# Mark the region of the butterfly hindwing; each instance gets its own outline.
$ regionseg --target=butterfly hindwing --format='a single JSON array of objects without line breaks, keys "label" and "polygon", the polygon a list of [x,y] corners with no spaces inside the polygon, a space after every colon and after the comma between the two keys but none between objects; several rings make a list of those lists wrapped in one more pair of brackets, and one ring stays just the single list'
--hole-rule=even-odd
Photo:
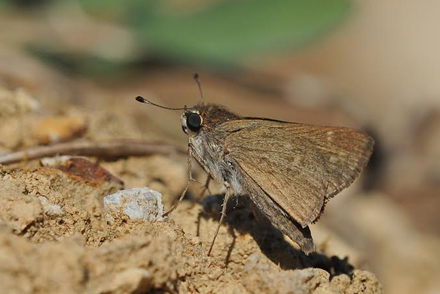
[{"label": "butterfly hindwing", "polygon": [[253,181],[279,206],[302,226],[305,227],[317,219],[321,212],[326,200],[351,184],[366,164],[372,151],[373,139],[364,133],[349,128],[325,127],[260,119],[241,119],[226,122],[218,126],[216,130],[225,134],[224,147],[225,156],[239,168],[249,179]]}]

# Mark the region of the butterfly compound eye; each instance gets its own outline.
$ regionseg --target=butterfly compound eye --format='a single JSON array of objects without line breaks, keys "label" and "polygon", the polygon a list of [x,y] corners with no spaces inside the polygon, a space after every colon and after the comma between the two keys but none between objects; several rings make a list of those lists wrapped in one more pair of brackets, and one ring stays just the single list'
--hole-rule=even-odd
[{"label": "butterfly compound eye", "polygon": [[202,121],[201,116],[197,113],[192,113],[187,116],[187,126],[191,131],[195,132],[199,131],[202,125]]}]

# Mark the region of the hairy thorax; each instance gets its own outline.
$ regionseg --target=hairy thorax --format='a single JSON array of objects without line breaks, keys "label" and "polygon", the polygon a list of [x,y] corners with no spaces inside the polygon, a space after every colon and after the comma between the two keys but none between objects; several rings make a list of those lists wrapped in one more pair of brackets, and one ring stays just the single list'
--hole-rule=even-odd
[{"label": "hairy thorax", "polygon": [[226,182],[230,187],[234,195],[239,195],[244,194],[242,180],[233,162],[228,158],[226,150],[213,138],[209,134],[201,131],[200,133],[189,138],[189,146],[190,146],[192,155],[212,178],[219,183],[223,184]]}]

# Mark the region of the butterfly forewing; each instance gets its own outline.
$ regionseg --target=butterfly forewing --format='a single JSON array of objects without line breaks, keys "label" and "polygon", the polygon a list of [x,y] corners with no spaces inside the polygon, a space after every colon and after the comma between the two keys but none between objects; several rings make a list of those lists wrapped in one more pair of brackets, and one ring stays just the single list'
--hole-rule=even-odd
[{"label": "butterfly forewing", "polygon": [[247,176],[264,190],[267,195],[288,214],[304,227],[316,220],[319,216],[327,199],[351,184],[366,164],[372,151],[373,143],[372,138],[365,134],[349,128],[325,127],[257,119],[230,120],[218,126],[216,131],[225,134],[224,149],[227,159],[235,164]]}]

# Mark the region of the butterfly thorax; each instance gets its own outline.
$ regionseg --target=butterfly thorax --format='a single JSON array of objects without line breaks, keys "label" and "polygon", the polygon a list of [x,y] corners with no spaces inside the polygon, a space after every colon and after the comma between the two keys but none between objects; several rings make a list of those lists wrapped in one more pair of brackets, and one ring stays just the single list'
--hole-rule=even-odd
[{"label": "butterfly thorax", "polygon": [[[199,104],[187,110],[182,115],[182,125],[184,132],[188,134],[189,138],[189,147],[192,155],[213,179],[220,183],[228,182],[234,191],[234,194],[240,194],[242,189],[241,181],[232,163],[224,159],[227,152],[227,146],[224,145],[224,139],[227,134],[218,130],[218,127],[224,123],[233,120],[240,120],[240,117],[230,112],[223,107],[213,104]],[[192,117],[198,115],[197,119]]]}]

